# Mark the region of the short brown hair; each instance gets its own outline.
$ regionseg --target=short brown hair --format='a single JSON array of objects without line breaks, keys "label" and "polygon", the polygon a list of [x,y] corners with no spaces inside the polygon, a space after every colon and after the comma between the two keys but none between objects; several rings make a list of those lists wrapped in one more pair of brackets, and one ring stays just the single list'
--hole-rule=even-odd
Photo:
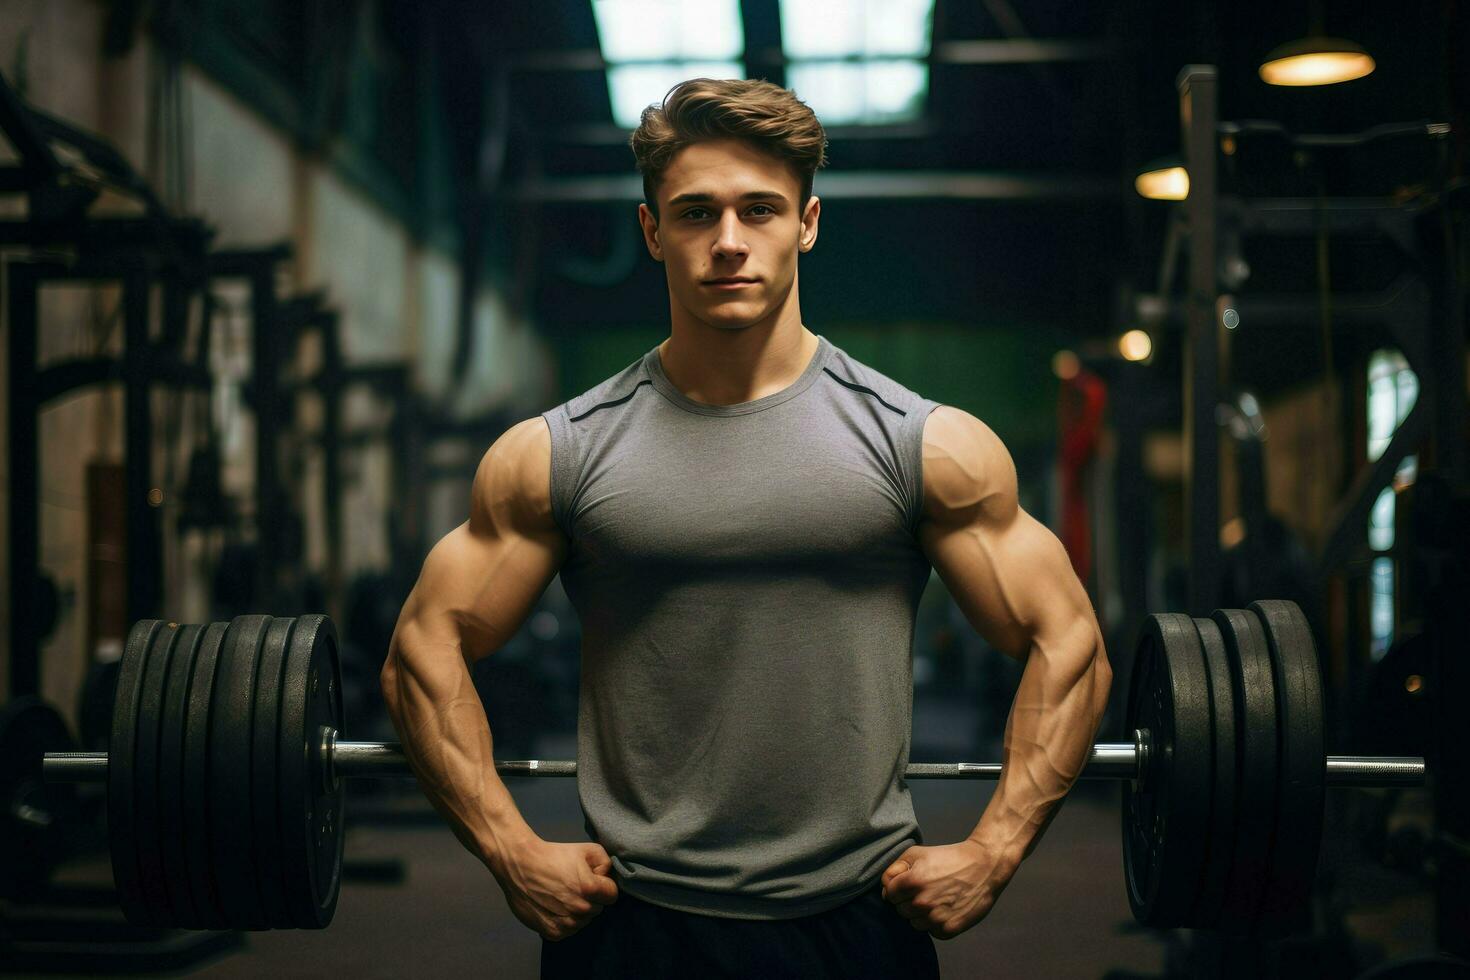
[{"label": "short brown hair", "polygon": [[677,152],[694,143],[719,139],[742,139],[785,161],[797,175],[801,189],[800,209],[811,197],[815,171],[827,163],[825,131],[811,109],[789,90],[764,80],[721,80],[697,77],[680,83],[668,91],[661,105],[648,105],[641,113],[640,124],[628,139],[643,177],[644,200],[658,220],[656,191],[668,166]]}]

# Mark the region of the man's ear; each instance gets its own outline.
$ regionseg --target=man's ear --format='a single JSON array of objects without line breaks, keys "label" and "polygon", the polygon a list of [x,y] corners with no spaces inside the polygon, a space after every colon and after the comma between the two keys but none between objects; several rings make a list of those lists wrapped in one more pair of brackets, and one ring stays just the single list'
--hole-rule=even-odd
[{"label": "man's ear", "polygon": [[809,199],[803,212],[799,236],[799,250],[804,253],[809,251],[814,247],[818,234],[818,227],[820,212],[820,199],[814,195]]},{"label": "man's ear", "polygon": [[646,247],[654,261],[663,262],[661,245],[658,239],[659,228],[657,219],[646,203],[639,203],[638,216]]}]

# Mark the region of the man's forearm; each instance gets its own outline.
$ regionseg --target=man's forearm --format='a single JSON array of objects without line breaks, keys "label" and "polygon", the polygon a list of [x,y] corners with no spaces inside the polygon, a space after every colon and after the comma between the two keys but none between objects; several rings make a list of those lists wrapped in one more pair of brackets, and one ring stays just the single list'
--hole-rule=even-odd
[{"label": "man's forearm", "polygon": [[382,676],[382,687],[388,711],[403,743],[404,752],[424,794],[449,823],[461,843],[499,876],[506,852],[535,835],[522,816],[494,767],[492,738],[487,718],[458,643],[430,637],[411,625],[401,624],[393,639]]},{"label": "man's forearm", "polygon": [[1060,804],[1090,758],[1092,746],[1106,703],[1112,675],[1095,628],[1071,643],[1059,643],[1054,650],[1035,644],[1028,658],[1005,728],[1002,774],[991,799],[969,839],[980,844],[998,859],[1002,873],[1008,876],[1037,843]]}]

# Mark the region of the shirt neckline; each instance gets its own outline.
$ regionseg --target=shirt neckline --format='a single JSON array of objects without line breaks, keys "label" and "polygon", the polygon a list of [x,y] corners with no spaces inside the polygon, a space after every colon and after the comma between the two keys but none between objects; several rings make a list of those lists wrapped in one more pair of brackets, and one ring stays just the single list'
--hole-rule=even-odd
[{"label": "shirt neckline", "polygon": [[727,405],[717,405],[700,402],[689,398],[670,381],[663,370],[657,345],[644,356],[644,367],[654,387],[677,406],[695,414],[714,416],[737,416],[761,411],[783,403],[800,394],[813,384],[829,357],[831,346],[824,336],[817,334],[818,346],[801,375],[793,383],[777,392],[749,401]]}]

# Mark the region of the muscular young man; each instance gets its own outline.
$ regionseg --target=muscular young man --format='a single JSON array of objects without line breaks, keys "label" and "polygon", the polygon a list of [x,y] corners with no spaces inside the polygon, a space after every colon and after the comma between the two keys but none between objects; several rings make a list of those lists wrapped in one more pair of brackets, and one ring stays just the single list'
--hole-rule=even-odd
[{"label": "muscular young man", "polygon": [[[1018,506],[1015,468],[999,438],[969,413],[929,401],[859,362],[801,323],[797,257],[816,245],[820,204],[811,187],[826,150],[820,123],[790,92],[763,81],[686,81],[645,114],[631,141],[646,185],[639,216],[649,254],[666,267],[672,325],[670,337],[599,386],[509,430],[485,454],[474,481],[470,518],[433,548],[398,622],[381,682],[389,709],[424,792],[498,881],[515,916],[543,937],[542,976],[588,977],[937,976],[933,938],[952,939],[985,917],[1087,760],[1112,679],[1091,605],[1056,538]],[[932,566],[980,633],[1026,664],[1005,731],[1003,776],[973,832],[961,842],[924,846],[903,772],[910,753],[913,619]],[[548,843],[527,826],[493,767],[491,734],[469,668],[508,640],[558,571],[582,622],[577,785],[591,843]]]}]

